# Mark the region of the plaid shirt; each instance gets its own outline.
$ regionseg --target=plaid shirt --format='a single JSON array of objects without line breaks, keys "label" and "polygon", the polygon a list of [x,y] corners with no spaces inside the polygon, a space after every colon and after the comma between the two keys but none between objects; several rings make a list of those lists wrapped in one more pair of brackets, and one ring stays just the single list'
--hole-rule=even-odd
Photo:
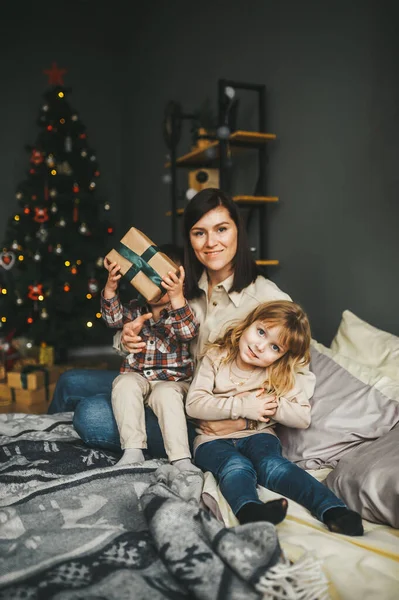
[{"label": "plaid shirt", "polygon": [[[156,323],[152,318],[146,321],[139,335],[147,344],[145,349],[139,353],[126,355],[119,372],[138,372],[149,380],[164,380],[169,381],[190,380],[193,374],[193,362],[189,350],[189,342],[196,337],[199,329],[199,324],[187,302],[184,307],[174,310],[170,308],[162,311],[159,319]],[[102,316],[109,327],[122,329],[123,324],[132,321],[140,315],[151,312],[150,306],[139,306],[137,300],[132,300],[126,306],[121,303],[118,295],[108,300],[101,295],[101,308]]]}]

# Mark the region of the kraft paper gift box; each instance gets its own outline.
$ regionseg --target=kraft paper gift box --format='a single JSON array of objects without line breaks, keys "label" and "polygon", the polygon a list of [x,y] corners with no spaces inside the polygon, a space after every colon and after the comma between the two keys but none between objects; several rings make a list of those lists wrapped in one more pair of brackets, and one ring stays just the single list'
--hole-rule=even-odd
[{"label": "kraft paper gift box", "polygon": [[29,413],[42,414],[47,413],[48,407],[54,393],[56,383],[54,383],[49,385],[47,389],[45,387],[35,390],[28,390],[11,388],[5,384],[0,384],[0,414],[9,413]]},{"label": "kraft paper gift box", "polygon": [[5,383],[0,383],[0,407],[5,406],[11,404],[12,400],[12,393],[10,387]]},{"label": "kraft paper gift box", "polygon": [[7,373],[7,382],[9,387],[17,389],[32,390],[36,390],[44,387],[56,382],[60,374],[65,370],[57,366],[47,367],[44,365],[39,365],[27,365]]},{"label": "kraft paper gift box", "polygon": [[178,268],[172,260],[159,250],[147,236],[136,228],[132,227],[120,241],[118,245],[105,256],[111,262],[115,262],[121,266],[120,272],[143,297],[149,302],[155,302],[165,293],[165,289],[161,285],[162,277],[166,275],[170,270],[177,272]]},{"label": "kraft paper gift box", "polygon": [[31,407],[41,408],[45,411],[47,410],[48,406],[52,399],[56,385],[56,383],[51,383],[48,387],[44,387],[34,390],[14,389],[13,394],[13,401],[14,399],[19,412],[24,412],[26,408]]}]

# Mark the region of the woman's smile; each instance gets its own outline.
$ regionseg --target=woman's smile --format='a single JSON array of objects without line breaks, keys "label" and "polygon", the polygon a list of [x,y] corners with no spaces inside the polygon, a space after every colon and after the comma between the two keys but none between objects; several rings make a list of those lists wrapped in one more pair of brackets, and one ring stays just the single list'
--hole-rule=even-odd
[{"label": "woman's smile", "polygon": [[204,266],[209,271],[217,275],[218,281],[222,281],[232,274],[234,268],[233,264],[235,255],[237,251],[237,240],[238,238],[237,227],[230,215],[228,210],[223,206],[219,206],[205,214],[202,218],[197,221],[190,231],[190,241],[195,254],[197,258]]}]

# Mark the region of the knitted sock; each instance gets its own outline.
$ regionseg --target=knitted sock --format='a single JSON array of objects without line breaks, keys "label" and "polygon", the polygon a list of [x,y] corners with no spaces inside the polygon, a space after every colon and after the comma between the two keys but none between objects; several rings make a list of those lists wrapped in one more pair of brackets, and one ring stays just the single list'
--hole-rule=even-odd
[{"label": "knitted sock", "polygon": [[285,519],[288,506],[288,501],[282,497],[281,499],[270,501],[263,504],[259,504],[254,502],[250,502],[244,505],[238,512],[236,516],[240,524],[261,521],[266,521],[276,525]]},{"label": "knitted sock", "polygon": [[364,531],[360,514],[345,507],[337,507],[327,510],[323,515],[323,521],[327,526],[330,531],[337,533],[353,536],[360,536],[364,534]]},{"label": "knitted sock", "polygon": [[117,463],[117,465],[126,465],[131,464],[144,463],[145,459],[144,455],[141,449],[130,448],[125,449],[121,458]]},{"label": "knitted sock", "polygon": [[194,465],[189,458],[185,458],[174,461],[170,463],[181,471],[202,472],[199,468]]}]

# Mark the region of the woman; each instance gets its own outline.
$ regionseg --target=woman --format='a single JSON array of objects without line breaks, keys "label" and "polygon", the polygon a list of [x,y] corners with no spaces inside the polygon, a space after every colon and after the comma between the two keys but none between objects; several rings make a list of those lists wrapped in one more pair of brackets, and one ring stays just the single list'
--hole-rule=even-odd
[{"label": "woman", "polygon": [[[272,300],[292,300],[289,296],[281,291],[274,283],[260,275],[250,252],[245,228],[237,206],[225,193],[218,189],[211,188],[200,191],[186,207],[183,218],[183,228],[185,259],[185,294],[200,324],[200,335],[192,342],[191,353],[196,360],[203,350],[206,342],[213,342],[220,334],[224,326],[234,320],[243,318],[260,303]],[[119,433],[112,413],[111,402],[112,383],[118,372],[109,371],[70,370],[60,376],[48,413],[74,411],[73,423],[82,440],[90,446],[105,448],[120,452]],[[147,408],[146,419],[148,451],[154,457],[166,457],[161,434],[155,415]],[[132,321],[114,336],[114,347],[119,351],[140,352],[144,345],[134,331],[135,325]],[[253,425],[242,419],[213,422],[204,421],[200,424],[205,433],[228,434]],[[195,434],[194,425],[187,423],[191,447]]]}]

